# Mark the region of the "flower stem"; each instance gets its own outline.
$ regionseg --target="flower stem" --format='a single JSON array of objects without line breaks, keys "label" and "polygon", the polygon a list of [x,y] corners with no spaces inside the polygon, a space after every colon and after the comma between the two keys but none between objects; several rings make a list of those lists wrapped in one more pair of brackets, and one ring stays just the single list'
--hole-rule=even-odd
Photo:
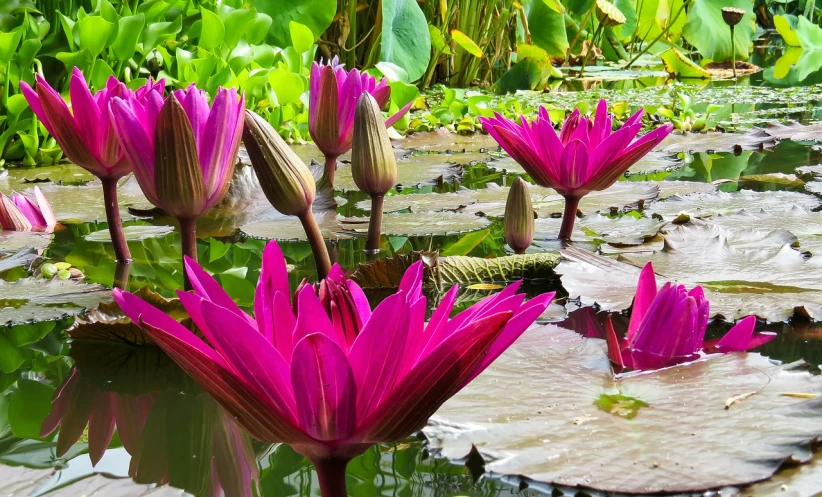
[{"label": "flower stem", "polygon": [[128,262],[132,260],[123,230],[122,222],[120,216],[117,198],[117,179],[113,178],[101,178],[103,190],[105,209],[108,226],[114,250],[115,256],[117,262]]},{"label": "flower stem", "polygon": [[336,168],[337,156],[333,156],[325,155],[325,162],[324,175],[329,185],[333,188]]},{"label": "flower stem", "polygon": [[369,226],[366,245],[366,251],[373,253],[377,253],[380,248],[380,243],[382,224],[384,200],[384,195],[372,195],[371,198],[372,202],[371,207]]},{"label": "flower stem", "polygon": [[570,240],[574,225],[579,204],[581,197],[573,196],[565,196],[565,208],[561,227],[559,235],[559,239]]},{"label": "flower stem", "polygon": [[299,217],[305,232],[314,257],[318,275],[318,280],[322,280],[327,276],[331,269],[331,264],[327,248],[321,232],[310,208],[305,214]]},{"label": "flower stem", "polygon": [[732,57],[732,61],[733,77],[735,81],[737,79],[736,66],[735,40],[734,37],[734,26],[730,26],[731,39]]},{"label": "flower stem", "polygon": [[349,459],[328,458],[326,459],[320,459],[312,461],[315,467],[319,481],[321,497],[347,497],[346,480],[346,469]]},{"label": "flower stem", "polygon": [[[187,256],[197,262],[196,228],[197,218],[193,218],[191,219],[178,219],[180,226],[182,252],[183,256]],[[191,290],[192,288],[187,272],[183,269],[184,277],[184,286],[186,290]]]},{"label": "flower stem", "polygon": [[131,262],[129,261],[127,262],[117,262],[115,268],[114,278],[113,283],[113,287],[123,290],[127,290],[129,276],[130,274]]}]

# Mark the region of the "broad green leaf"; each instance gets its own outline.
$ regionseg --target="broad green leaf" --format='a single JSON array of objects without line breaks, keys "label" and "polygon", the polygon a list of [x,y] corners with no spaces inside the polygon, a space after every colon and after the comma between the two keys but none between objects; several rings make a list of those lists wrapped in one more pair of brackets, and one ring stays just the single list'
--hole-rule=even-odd
[{"label": "broad green leaf", "polygon": [[75,51],[77,42],[74,31],[75,21],[68,17],[58,11],[60,18],[61,25],[64,33],[68,41],[69,47],[71,51]]},{"label": "broad green leaf", "polygon": [[562,4],[559,0],[542,0],[544,4],[554,11],[560,14],[564,13],[565,9]]},{"label": "broad green leaf", "polygon": [[87,49],[95,57],[99,55],[109,44],[110,40],[116,35],[117,25],[107,21],[102,17],[96,16],[89,16],[77,22],[77,26],[79,37],[79,45],[81,49]]},{"label": "broad green leaf", "polygon": [[269,15],[262,13],[258,13],[256,17],[247,30],[246,35],[246,40],[253,45],[262,43],[266,38],[273,23],[272,19]]},{"label": "broad green leaf", "polygon": [[199,41],[198,46],[206,50],[213,51],[217,49],[222,43],[225,33],[225,27],[222,20],[213,12],[202,7],[200,8],[201,16],[201,20],[198,24],[200,29],[198,35]]},{"label": "broad green leaf", "polygon": [[19,44],[23,33],[22,28],[18,28],[10,32],[0,32],[0,62],[4,65],[9,63],[17,50]]},{"label": "broad green leaf", "polygon": [[636,32],[638,19],[634,0],[615,0],[614,4],[624,15],[626,19],[625,23],[612,28],[617,37],[624,42],[630,42]]},{"label": "broad green leaf", "polygon": [[105,88],[107,80],[112,76],[115,76],[114,72],[105,60],[96,60],[93,65],[93,72],[90,79],[91,79],[92,87],[97,90]]},{"label": "broad green leaf", "polygon": [[0,335],[0,372],[5,373],[11,373],[17,370],[25,361],[25,357],[17,346],[7,337],[3,335]]},{"label": "broad green leaf", "polygon": [[24,438],[39,439],[41,426],[43,422],[50,412],[54,388],[34,380],[20,378],[17,383],[17,388],[11,396],[8,409],[8,422],[15,437]]},{"label": "broad green leaf", "polygon": [[315,40],[315,37],[311,30],[306,26],[294,21],[289,21],[289,29],[291,38],[292,46],[297,52],[301,54],[307,52],[312,46]]},{"label": "broad green leaf", "polygon": [[6,105],[9,115],[15,119],[19,118],[20,114],[28,108],[28,103],[24,95],[21,93],[9,97]]},{"label": "broad green leaf", "polygon": [[409,83],[409,78],[407,72],[402,68],[390,62],[377,62],[376,67],[380,72],[380,73],[390,81],[397,82]]},{"label": "broad green leaf", "polygon": [[428,66],[431,49],[431,40],[425,16],[415,0],[382,0],[382,31],[380,60],[393,63],[405,69],[411,81],[415,81],[423,75]]},{"label": "broad green leaf", "polygon": [[526,58],[532,58],[536,60],[544,60],[549,58],[547,52],[541,48],[535,45],[521,43],[517,45],[517,50],[518,60]]},{"label": "broad green leaf", "polygon": [[744,60],[748,58],[752,45],[751,40],[756,30],[756,17],[753,11],[753,4],[751,0],[693,0],[690,4],[683,32],[684,38],[695,47],[703,57],[719,62],[732,59],[730,30],[723,20],[721,11],[722,7],[733,7],[743,9],[746,13],[741,22],[734,27],[734,46],[737,60]]},{"label": "broad green leaf", "polygon": [[528,26],[533,44],[542,49],[551,57],[565,57],[569,44],[566,32],[564,16],[547,7],[543,0],[525,0],[522,5],[528,21]]},{"label": "broad green leaf", "polygon": [[143,38],[142,51],[145,54],[151,51],[159,43],[174,36],[182,30],[182,16],[178,16],[173,22],[158,22],[148,25],[144,32]]},{"label": "broad green leaf", "polygon": [[37,39],[28,39],[23,41],[17,54],[17,62],[21,68],[28,68],[32,65],[37,54],[42,47],[42,43]]},{"label": "broad green leaf", "polygon": [[[553,67],[549,59],[545,58],[541,59],[537,59],[529,57],[524,57],[500,78],[495,85],[498,92],[504,94],[509,93],[513,93],[519,90],[536,90],[544,88],[550,77],[555,77],[559,71]],[[560,72],[558,77],[562,77]]]},{"label": "broad green leaf", "polygon": [[439,253],[443,256],[466,256],[475,248],[490,234],[491,230],[488,229],[478,231],[465,234],[458,240],[447,247]]},{"label": "broad green leaf", "polygon": [[459,45],[464,49],[476,57],[482,58],[484,54],[481,48],[469,37],[460,31],[455,29],[451,31],[452,39]]},{"label": "broad green leaf", "polygon": [[[660,27],[658,21],[667,15],[674,16],[680,9],[683,5],[683,0],[642,0],[638,15],[638,19],[637,36],[641,39],[650,42],[662,33],[664,27]],[[668,19],[668,24],[670,24],[666,38],[673,42],[678,41],[682,34],[682,30],[686,20],[686,16],[684,11],[675,19]],[[637,6],[641,3],[637,1]]]},{"label": "broad green leaf", "polygon": [[164,14],[170,10],[171,4],[163,0],[147,0],[139,5],[137,9],[137,13],[142,13],[145,15],[146,21],[149,25],[158,19],[160,19]]},{"label": "broad green leaf", "polygon": [[55,57],[63,63],[69,73],[74,67],[78,67],[82,71],[86,71],[90,69],[94,57],[88,49],[83,49],[77,52],[63,52],[57,53]]},{"label": "broad green leaf", "polygon": [[775,28],[786,44],[792,47],[799,47],[801,44],[797,34],[794,30],[797,20],[796,16],[786,15],[775,15],[773,19]]},{"label": "broad green leaf", "polygon": [[120,17],[116,10],[108,0],[98,0],[97,5],[95,12],[99,13],[105,20],[114,24],[118,23]]},{"label": "broad green leaf", "polygon": [[822,28],[816,25],[803,16],[799,16],[797,19],[797,23],[795,32],[799,42],[802,47],[807,50],[822,50]]},{"label": "broad green leaf", "polygon": [[270,72],[268,78],[269,83],[276,94],[280,105],[285,105],[290,103],[297,102],[305,89],[303,79],[299,75],[281,68]]},{"label": "broad green leaf", "polygon": [[[289,22],[294,21],[304,25],[310,29],[312,33],[323,33],[330,25],[336,13],[337,0],[252,0],[251,5],[271,17],[272,21],[268,34],[268,40],[275,45],[283,48],[292,45],[291,34],[289,28]],[[254,40],[249,39],[250,43],[255,44]]]},{"label": "broad green leaf", "polygon": [[252,8],[244,8],[234,10],[224,17],[223,21],[225,28],[225,32],[224,43],[233,49],[242,37],[246,36],[249,25],[254,22],[257,15],[256,9]]},{"label": "broad green leaf", "polygon": [[710,73],[687,58],[675,48],[671,48],[659,55],[667,72],[679,78],[690,78],[711,79]]},{"label": "broad green leaf", "polygon": [[145,23],[145,15],[141,13],[131,16],[125,16],[119,19],[119,27],[117,36],[111,47],[116,59],[121,62],[128,60],[134,55],[137,45]]}]

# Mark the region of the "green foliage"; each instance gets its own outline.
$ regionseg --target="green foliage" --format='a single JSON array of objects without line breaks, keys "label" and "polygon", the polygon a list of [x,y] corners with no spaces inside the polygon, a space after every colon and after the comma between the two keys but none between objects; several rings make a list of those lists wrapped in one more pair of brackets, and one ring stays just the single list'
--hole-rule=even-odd
[{"label": "green foliage", "polygon": [[288,26],[292,21],[306,26],[313,34],[316,39],[326,30],[333,20],[336,10],[336,0],[253,0],[250,4],[269,16],[272,20],[267,38],[273,45],[283,47],[293,45],[292,33]]},{"label": "green foliage", "polygon": [[415,0],[382,0],[382,34],[380,59],[400,66],[407,72],[410,80],[417,80],[423,75],[428,65],[431,48],[431,41],[425,17],[417,4]]},{"label": "green foliage", "polygon": [[[691,0],[685,24],[683,28],[683,35],[687,41],[697,48],[703,57],[716,61],[722,61],[731,60],[732,56],[730,30],[723,20],[721,9],[725,7],[733,7],[743,9],[746,13],[741,22],[734,27],[735,50],[737,59],[747,59],[751,49],[751,41],[756,29],[755,21],[756,17],[753,12],[753,0]],[[712,34],[706,37],[706,32]]]}]

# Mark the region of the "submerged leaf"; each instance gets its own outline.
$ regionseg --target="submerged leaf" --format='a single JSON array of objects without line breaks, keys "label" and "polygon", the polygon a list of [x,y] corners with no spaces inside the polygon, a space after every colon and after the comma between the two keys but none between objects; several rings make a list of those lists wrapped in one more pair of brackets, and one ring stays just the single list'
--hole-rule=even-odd
[{"label": "submerged leaf", "polygon": [[76,280],[52,280],[29,278],[25,278],[12,282],[0,280],[0,313],[0,325],[8,326],[25,322],[39,322],[57,319],[83,312],[98,305],[101,301],[107,301],[111,299],[111,290],[100,285],[83,283]]}]

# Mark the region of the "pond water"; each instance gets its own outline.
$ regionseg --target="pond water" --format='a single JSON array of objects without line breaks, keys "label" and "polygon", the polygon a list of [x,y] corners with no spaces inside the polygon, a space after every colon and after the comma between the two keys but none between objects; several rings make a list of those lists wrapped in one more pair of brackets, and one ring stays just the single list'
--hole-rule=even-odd
[{"label": "pond water", "polygon": [[[11,169],[0,177],[0,191],[25,190],[37,184],[51,201],[64,226],[53,234],[0,235],[0,444],[0,495],[215,495],[310,496],[319,494],[313,467],[285,445],[270,446],[252,440],[166,356],[141,341],[108,304],[78,327],[72,315],[107,301],[111,285],[126,275],[114,265],[98,187],[87,173],[68,164],[36,169]],[[751,135],[750,128],[789,118],[810,125],[821,117],[822,88],[779,90],[767,72],[745,79],[750,88],[715,84],[698,91],[694,109],[703,113],[711,103],[721,103],[711,123],[736,134],[674,136],[632,169],[625,178],[603,194],[585,197],[573,244],[642,265],[669,235],[658,224],[673,219],[682,210],[712,209],[706,216],[728,245],[744,253],[768,254],[776,231],[784,227],[777,250],[787,244],[802,261],[812,260],[822,246],[819,189],[822,130],[803,128],[772,131],[780,137]],[[506,257],[500,218],[510,183],[524,172],[487,137],[420,133],[396,142],[400,185],[386,203],[387,257],[439,249],[442,268],[460,256]],[[199,260],[243,307],[250,308],[266,239],[277,238],[289,263],[292,288],[315,273],[311,252],[297,224],[269,209],[248,167],[239,170],[227,202],[200,221]],[[348,477],[350,496],[450,496],[575,495],[572,488],[544,485],[528,488],[526,481],[482,473],[479,456],[450,462],[428,447],[421,436],[400,443],[375,447],[349,465]],[[729,255],[667,277],[714,284],[722,295],[744,295],[748,304],[767,294],[771,323],[761,319],[756,330],[776,333],[776,339],[755,350],[777,361],[822,364],[822,325],[807,319],[821,303],[817,286],[788,292],[786,283],[763,282],[744,272],[737,278],[704,276],[733,261]],[[127,276],[130,291],[146,287],[166,298],[182,286],[179,237],[170,218],[154,212],[128,179],[119,187],[133,261]],[[319,218],[334,258],[347,270],[375,261],[363,253],[367,197],[356,191],[344,159],[338,174],[337,206]],[[542,100],[563,109],[603,96],[637,105],[667,105],[672,91],[652,78],[603,82],[568,82],[561,92],[521,97],[527,106]],[[528,280],[524,290],[531,295],[555,289],[561,299],[539,319],[590,336],[589,304],[550,271]],[[528,253],[555,253],[562,203],[552,191],[532,189],[538,214],[537,241]],[[748,495],[771,495],[775,485],[790,484],[792,489],[822,488],[820,475],[800,468],[784,470],[774,480],[742,490]],[[43,257],[68,263],[85,277],[55,285],[31,278],[26,265]],[[442,281],[464,283],[455,313],[500,287],[471,280],[470,276]],[[305,145],[294,147],[306,162],[320,157],[315,148]],[[709,338],[721,336],[730,324],[718,319],[709,329]],[[59,435],[41,433],[44,420],[60,421]],[[386,289],[364,285],[373,303],[386,296]],[[52,403],[59,388],[72,392],[65,403]],[[778,56],[768,53],[753,59],[764,67]],[[388,274],[391,268],[371,263],[373,274]],[[428,287],[429,302],[436,302],[440,292]],[[790,266],[788,276],[809,271]],[[614,305],[614,320],[624,319]],[[93,468],[89,456],[101,458]],[[70,445],[65,457],[55,455]],[[720,495],[736,494],[731,487]],[[604,311],[594,317],[602,323]]]}]

